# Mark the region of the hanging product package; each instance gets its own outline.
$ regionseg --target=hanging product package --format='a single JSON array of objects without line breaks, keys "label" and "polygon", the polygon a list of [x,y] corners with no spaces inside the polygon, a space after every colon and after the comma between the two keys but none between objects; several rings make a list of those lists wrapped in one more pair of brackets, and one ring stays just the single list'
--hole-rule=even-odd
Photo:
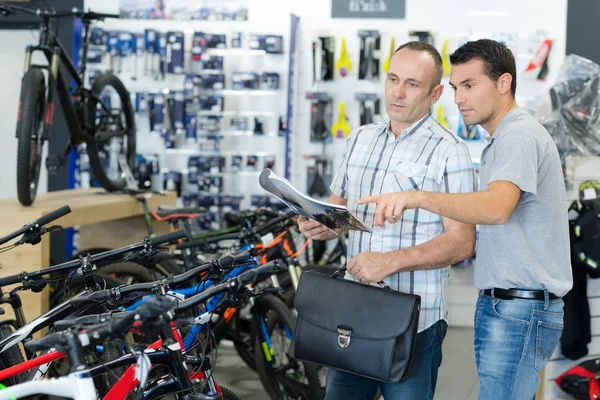
[{"label": "hanging product package", "polygon": [[362,30],[358,33],[360,40],[360,52],[359,73],[358,80],[366,80],[377,81],[379,78],[380,56],[380,35],[378,31],[370,31]]}]

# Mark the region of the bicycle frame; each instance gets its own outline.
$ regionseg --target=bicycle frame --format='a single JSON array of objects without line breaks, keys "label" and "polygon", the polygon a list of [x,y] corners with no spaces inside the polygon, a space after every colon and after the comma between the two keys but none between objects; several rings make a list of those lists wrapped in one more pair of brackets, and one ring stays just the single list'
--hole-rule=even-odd
[{"label": "bicycle frame", "polygon": [[0,400],[9,400],[42,394],[71,398],[75,400],[87,400],[96,398],[96,389],[92,377],[85,371],[72,373],[65,377],[58,378],[45,381],[31,381],[8,387],[0,390]]},{"label": "bicycle frame", "polygon": [[[71,141],[75,143],[84,143],[89,134],[82,129],[81,120],[85,115],[76,111],[76,103],[72,102],[72,98],[78,100],[83,96],[86,97],[90,96],[107,108],[97,95],[84,87],[84,79],[86,67],[86,58],[88,46],[89,22],[84,22],[85,30],[81,63],[81,67],[79,72],[69,56],[67,50],[56,36],[56,32],[51,29],[49,16],[44,16],[41,21],[39,42],[37,46],[30,45],[26,47],[24,69],[25,74],[32,66],[48,70],[49,78],[46,94],[45,104],[46,108],[44,112],[45,116],[42,134],[44,138],[49,139],[49,133],[52,125],[54,112],[54,89],[56,89],[66,122],[71,135]],[[48,61],[48,65],[35,65],[31,63],[33,53],[40,50]],[[63,66],[74,83],[74,90],[71,90],[70,86],[60,70],[59,66]],[[17,123],[20,122],[22,105],[20,101]]]}]

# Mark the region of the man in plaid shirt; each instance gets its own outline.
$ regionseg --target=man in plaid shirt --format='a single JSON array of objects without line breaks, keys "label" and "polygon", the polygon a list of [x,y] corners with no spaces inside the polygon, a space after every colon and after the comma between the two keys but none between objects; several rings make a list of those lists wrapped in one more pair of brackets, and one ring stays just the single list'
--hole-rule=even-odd
[{"label": "man in plaid shirt", "polygon": [[[475,225],[457,222],[423,210],[408,210],[394,225],[374,226],[375,204],[358,205],[356,201],[366,196],[402,191],[433,191],[451,193],[471,192],[475,190],[475,173],[467,147],[458,137],[435,121],[430,114],[430,107],[437,102],[443,91],[441,80],[443,69],[441,57],[435,47],[422,42],[409,42],[399,47],[391,59],[385,85],[387,120],[356,128],[348,138],[343,159],[331,186],[332,194],[328,202],[347,206],[350,212],[373,229],[372,233],[349,231],[347,278],[367,283],[383,281],[393,289],[421,296],[421,310],[415,351],[410,378],[400,383],[384,383],[329,368],[327,376],[326,399],[361,400],[373,399],[379,387],[386,400],[420,400],[433,399],[438,371],[442,358],[441,346],[447,329],[446,295],[449,265],[467,259],[473,254],[475,246]],[[336,238],[335,234],[319,223],[299,217],[299,229],[309,238],[315,240],[330,240]]]}]

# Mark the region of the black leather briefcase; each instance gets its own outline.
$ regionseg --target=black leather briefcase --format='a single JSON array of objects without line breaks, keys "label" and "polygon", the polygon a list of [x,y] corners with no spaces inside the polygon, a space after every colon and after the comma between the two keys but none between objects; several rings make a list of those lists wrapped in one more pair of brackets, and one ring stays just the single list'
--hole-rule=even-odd
[{"label": "black leather briefcase", "polygon": [[304,361],[315,363],[381,381],[395,383],[408,378],[416,340],[420,308],[420,296],[364,284],[309,271],[303,273],[299,282],[294,302],[298,315],[297,322],[289,352],[291,357]]}]

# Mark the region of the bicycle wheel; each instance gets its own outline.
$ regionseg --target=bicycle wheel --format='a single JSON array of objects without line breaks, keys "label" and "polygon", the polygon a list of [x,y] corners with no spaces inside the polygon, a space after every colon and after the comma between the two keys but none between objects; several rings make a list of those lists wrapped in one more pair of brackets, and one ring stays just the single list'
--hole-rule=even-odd
[{"label": "bicycle wheel", "polygon": [[281,299],[273,295],[264,295],[257,299],[260,304],[265,320],[265,325],[261,328],[261,322],[257,321],[257,329],[266,329],[271,341],[271,348],[265,343],[260,343],[262,335],[256,335],[255,346],[254,344],[256,368],[264,388],[272,400],[289,399],[321,400],[325,397],[323,368],[313,364],[300,362],[291,358],[287,355],[292,336],[295,328],[296,320],[292,312]]},{"label": "bicycle wheel", "polygon": [[116,191],[125,188],[126,184],[124,172],[119,163],[119,158],[124,157],[129,169],[133,172],[136,153],[136,133],[134,115],[128,91],[120,80],[110,73],[105,73],[97,78],[92,86],[91,90],[98,98],[88,98],[88,124],[94,137],[87,141],[87,150],[91,169],[96,180],[106,191]]},{"label": "bicycle wheel", "polygon": [[40,68],[31,68],[25,74],[22,81],[17,129],[18,148],[17,153],[17,189],[19,202],[23,205],[28,206],[32,204],[36,196],[41,166],[44,139],[42,135],[44,123],[45,99],[45,92],[46,88],[44,75]]},{"label": "bicycle wheel", "polygon": [[221,386],[220,387],[222,393],[221,400],[240,400],[242,399],[231,390],[225,387]]},{"label": "bicycle wheel", "polygon": [[[25,362],[24,358],[19,345],[17,345],[12,347],[4,352],[0,353],[0,371],[8,367],[16,365]],[[7,386],[14,385],[23,382],[25,378],[24,374],[20,374],[0,382],[0,384]],[[10,325],[6,324],[0,324],[0,340],[2,340],[9,336],[14,332]]]}]

